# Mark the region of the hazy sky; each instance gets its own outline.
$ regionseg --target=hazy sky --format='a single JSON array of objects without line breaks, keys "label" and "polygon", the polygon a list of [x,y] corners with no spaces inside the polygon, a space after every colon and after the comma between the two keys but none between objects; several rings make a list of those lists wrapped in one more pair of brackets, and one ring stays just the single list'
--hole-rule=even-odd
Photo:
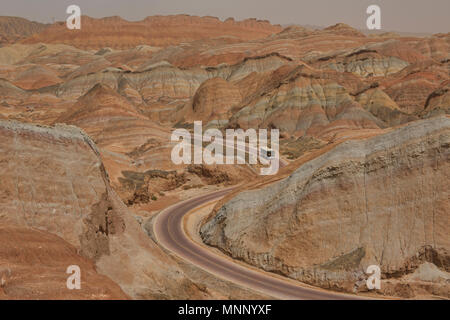
[{"label": "hazy sky", "polygon": [[366,8],[371,4],[378,4],[381,8],[382,29],[387,31],[420,32],[427,33],[450,32],[450,0],[0,0],[0,15],[17,16],[41,22],[50,22],[54,19],[59,20],[65,20],[67,16],[65,12],[67,5],[74,4],[80,6],[83,15],[99,17],[118,15],[128,20],[141,20],[147,16],[159,14],[163,15],[183,13],[202,16],[207,15],[217,16],[223,20],[228,17],[233,17],[239,20],[251,17],[269,20],[273,23],[286,24],[294,23],[327,26],[340,22],[346,23],[358,28],[366,28]]}]

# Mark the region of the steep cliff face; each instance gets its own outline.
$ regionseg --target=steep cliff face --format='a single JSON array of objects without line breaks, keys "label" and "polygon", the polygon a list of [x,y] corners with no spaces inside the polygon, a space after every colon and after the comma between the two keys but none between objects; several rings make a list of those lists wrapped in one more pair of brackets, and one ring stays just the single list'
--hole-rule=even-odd
[{"label": "steep cliff face", "polygon": [[[105,275],[121,286],[123,291],[133,298],[183,298],[202,297],[198,289],[183,273],[175,262],[162,251],[144,232],[141,227],[112,189],[97,148],[88,136],[76,127],[68,126],[45,127],[8,121],[0,121],[0,174],[1,178],[0,191],[0,224],[2,228],[0,234],[20,232],[38,229],[45,235],[40,245],[41,251],[45,250],[46,256],[52,256],[52,249],[66,253],[65,258],[61,258],[55,277],[63,276],[64,282],[66,267],[80,260],[89,272],[93,273],[93,262],[98,273]],[[10,247],[8,252],[10,258],[1,263],[9,267],[15,277],[20,273],[13,258],[20,254],[21,247]],[[95,276],[85,278],[85,287],[94,286]],[[48,264],[43,260],[35,261],[38,269]],[[46,280],[36,286],[49,286]],[[60,241],[59,247],[54,244],[56,238]],[[25,240],[24,248],[31,245]],[[40,238],[32,234],[28,238]]]},{"label": "steep cliff face", "polygon": [[232,256],[269,271],[277,272],[298,280],[322,286],[344,290],[359,290],[358,281],[364,279],[364,270],[371,264],[379,265],[385,277],[397,277],[413,272],[425,259],[447,272],[450,268],[449,207],[450,145],[450,117],[442,116],[414,122],[371,138],[343,142],[328,152],[303,164],[286,178],[258,189],[243,190],[220,207],[201,228],[201,236],[206,243],[219,248]]}]

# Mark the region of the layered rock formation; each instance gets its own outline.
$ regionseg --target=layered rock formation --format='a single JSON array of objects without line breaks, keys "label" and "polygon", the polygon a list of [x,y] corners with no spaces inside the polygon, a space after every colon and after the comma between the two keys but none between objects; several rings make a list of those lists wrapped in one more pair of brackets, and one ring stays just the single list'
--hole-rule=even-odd
[{"label": "layered rock formation", "polygon": [[[235,123],[241,128],[268,127],[273,126],[283,131],[303,135],[319,135],[330,134],[336,127],[341,130],[343,126],[348,129],[357,128],[378,128],[381,122],[369,112],[363,109],[350,95],[351,91],[346,88],[345,80],[329,73],[322,73],[302,66],[295,69],[279,82],[277,86],[268,90],[256,97],[253,101],[247,102],[245,107],[236,112],[230,120],[231,124]],[[337,82],[344,83],[341,85]]]},{"label": "layered rock formation", "polygon": [[40,32],[46,29],[49,25],[27,20],[23,18],[18,17],[0,16],[0,47],[7,44],[12,43]]},{"label": "layered rock formation", "polygon": [[[106,169],[110,176],[112,185],[126,204],[130,206],[137,205],[146,205],[162,197],[160,193],[177,189],[183,189],[212,184],[229,183],[236,183],[245,177],[254,176],[253,172],[244,167],[230,168],[210,168],[211,172],[204,175],[205,171],[192,172],[186,165],[175,166],[170,160],[171,151],[174,144],[170,139],[171,133],[169,128],[160,125],[147,117],[125,97],[105,85],[97,84],[74,104],[71,109],[61,115],[54,123],[64,123],[78,126],[88,133],[99,147]],[[221,176],[225,179],[214,179]]]},{"label": "layered rock formation", "polygon": [[[321,30],[291,27],[281,31],[264,22],[221,22],[216,19],[181,16],[147,18],[142,22],[127,22],[119,18],[91,19],[86,17],[86,28],[93,31],[75,31],[70,37],[62,31],[61,37],[48,37],[50,44],[15,44],[0,49],[0,76],[9,82],[4,84],[10,88],[3,98],[7,106],[15,107],[5,111],[11,118],[26,121],[31,118],[42,123],[50,123],[99,83],[110,88],[128,100],[130,104],[151,120],[168,125],[179,123],[190,123],[195,120],[211,121],[220,127],[233,126],[277,127],[290,134],[305,135],[328,139],[341,131],[383,128],[428,116],[424,110],[449,79],[448,59],[449,55],[448,34],[436,35],[427,38],[381,37],[366,37],[351,27],[340,24]],[[137,28],[134,35],[146,34],[140,28],[147,24],[155,24],[170,36],[182,37],[183,33],[177,29],[186,21],[197,27],[212,24],[203,32],[213,32],[214,36],[195,32],[197,39],[185,39],[177,45],[157,47],[158,43],[147,45],[141,40],[126,49],[100,42],[100,38],[113,36],[104,30],[109,24],[119,26],[108,28],[112,33]],[[62,45],[85,33],[92,34],[92,41],[82,41],[87,45],[101,43],[97,51]],[[245,29],[260,28],[266,31],[256,40]],[[36,36],[47,36],[51,29],[58,30],[64,27],[56,25]],[[36,107],[48,106],[45,111],[37,112]],[[240,33],[243,37],[235,37],[233,32]],[[446,105],[438,109],[446,111]],[[30,112],[26,107],[36,108]]]},{"label": "layered rock formation", "polygon": [[185,105],[185,109],[177,115],[179,121],[188,122],[198,120],[202,120],[207,124],[212,121],[217,124],[223,123],[227,123],[232,114],[232,108],[241,102],[241,95],[239,87],[221,78],[217,77],[203,82],[194,95],[191,102]]},{"label": "layered rock formation", "polygon": [[272,25],[267,21],[252,19],[237,21],[231,18],[221,22],[217,17],[203,17],[184,15],[175,15],[173,16],[152,16],[136,22],[127,21],[117,16],[97,19],[82,15],[81,22],[82,28],[74,32],[68,29],[63,22],[54,24],[46,30],[25,40],[24,43],[61,43],[70,44],[82,49],[99,49],[103,47],[110,47],[118,49],[125,49],[144,44],[154,46],[166,46],[208,38],[214,38],[222,36],[231,36],[246,40],[262,38],[273,33],[281,31],[281,27]]},{"label": "layered rock formation", "polygon": [[[58,24],[33,37],[36,41],[45,37],[47,43],[9,45],[0,49],[0,118],[48,125],[60,122],[76,125],[84,129],[98,145],[113,185],[126,203],[140,195],[142,190],[130,190],[124,172],[133,172],[143,176],[149,170],[161,170],[167,173],[178,169],[177,176],[185,176],[186,184],[178,188],[202,185],[208,178],[194,175],[184,166],[175,167],[168,159],[173,145],[169,140],[172,127],[192,127],[193,121],[202,120],[205,127],[232,128],[279,128],[283,136],[292,137],[285,151],[292,158],[301,153],[292,149],[293,144],[303,150],[345,137],[369,134],[373,131],[448,112],[446,93],[448,78],[448,35],[436,35],[428,38],[368,37],[346,25],[340,24],[321,30],[292,26],[283,30],[261,21],[236,22],[231,20],[222,23],[218,19],[181,16],[147,18],[140,22],[128,22],[119,18],[92,19],[85,16],[82,31],[69,30]],[[214,176],[228,175],[230,181],[236,182],[235,176],[249,177],[253,174],[248,168],[216,167]],[[152,190],[143,196],[150,199],[159,191]],[[157,42],[166,36],[172,46]],[[96,50],[86,50],[78,44],[78,40],[86,46]],[[202,32],[186,34],[191,27]],[[165,180],[156,185],[173,185]],[[111,42],[119,37],[122,44]],[[149,31],[152,36],[143,38]]]},{"label": "layered rock formation", "polygon": [[[90,138],[76,127],[58,126],[54,128],[23,124],[16,122],[0,121],[1,170],[2,183],[0,187],[0,235],[12,239],[18,238],[18,234],[27,235],[19,240],[24,246],[15,245],[7,246],[1,258],[1,263],[9,267],[12,280],[2,289],[6,297],[20,296],[19,290],[25,290],[25,296],[38,297],[39,293],[32,296],[23,286],[31,286],[23,266],[38,259],[36,255],[41,252],[52,261],[41,260],[35,273],[43,272],[41,280],[32,282],[34,287],[46,293],[41,297],[73,297],[96,298],[94,294],[103,294],[105,298],[122,298],[127,297],[110,279],[119,284],[123,291],[132,298],[198,298],[202,296],[198,289],[181,271],[175,261],[166,255],[145,233],[110,186],[108,175],[105,170],[97,148]],[[87,290],[77,295],[65,290],[66,268],[79,261],[82,271],[82,286]],[[53,296],[47,288],[60,288]],[[32,256],[25,254],[37,247]],[[49,276],[53,272],[51,280],[46,280],[45,275]],[[28,260],[19,260],[20,255]]]},{"label": "layered rock formation", "polygon": [[441,87],[436,90],[429,95],[426,102],[425,107],[422,113],[424,117],[428,117],[440,114],[450,114],[450,83],[447,82]]},{"label": "layered rock formation", "polygon": [[[105,202],[115,212],[133,212],[142,221],[170,204],[222,186],[256,180],[255,167],[244,165],[235,166],[175,165],[169,159],[174,142],[169,141],[174,128],[191,129],[194,121],[203,121],[204,128],[277,128],[281,130],[280,152],[293,161],[291,169],[349,139],[366,139],[407,123],[449,113],[450,34],[439,34],[421,38],[391,34],[368,36],[345,24],[338,24],[324,29],[293,26],[283,29],[268,22],[251,19],[238,22],[231,19],[222,22],[216,18],[179,15],[150,17],[133,23],[117,17],[98,19],[82,17],[82,30],[67,30],[64,23],[57,23],[45,29],[13,19],[21,28],[7,28],[19,34],[0,48],[0,119],[43,125],[70,124],[83,129],[98,148],[108,179],[95,166],[100,162],[90,157],[79,133],[68,134],[79,138],[57,139],[53,137],[75,129],[46,129],[17,125],[18,135],[3,146],[8,167],[18,166],[24,170],[2,171],[6,178],[3,206],[9,208],[7,228],[30,223],[62,237],[61,250],[77,250],[97,261],[90,266],[118,282],[129,297],[186,297],[192,288],[182,275],[174,277],[175,281],[183,281],[179,292],[172,286],[162,290],[164,276],[170,277],[176,266],[151,244],[143,244],[139,230],[136,237],[128,236],[127,229],[135,232],[133,223],[121,234],[92,236],[92,228],[105,231],[95,216],[91,222],[82,222],[79,212],[103,211]],[[147,261],[160,260],[172,267],[167,273],[161,271],[159,262],[152,271],[139,263],[131,276],[113,269],[119,256],[127,258],[128,253],[114,241],[125,236],[132,254]],[[374,165],[367,150],[367,159],[351,158],[352,150],[348,149],[349,160],[359,163],[353,179],[347,171],[342,187],[361,184],[361,168]],[[330,249],[323,254],[327,261],[355,250],[350,260],[362,254],[353,238],[338,253]],[[312,237],[304,246],[309,249],[305,265],[300,263],[288,270],[308,270],[319,259],[310,252],[317,244]],[[385,166],[402,177],[390,183],[397,187],[417,178],[417,173],[401,176],[405,169],[387,161]],[[380,182],[367,172],[363,176],[371,179],[364,190],[371,190],[381,209],[386,207],[380,199]],[[45,149],[62,148],[54,158],[48,158],[37,148],[35,159],[21,154],[35,144]],[[337,203],[330,201],[325,212],[331,212],[333,206],[359,208],[363,199]],[[270,254],[292,253],[296,245],[294,240]],[[251,250],[234,240],[231,251],[244,255]],[[299,206],[307,200],[293,191],[289,206]],[[407,275],[416,278],[436,269],[425,266]],[[315,180],[325,195],[332,192],[340,193],[323,182]],[[156,279],[147,292],[138,282],[146,283],[151,276]],[[49,209],[56,211],[55,225],[47,219]],[[344,226],[350,218],[336,215],[335,220]],[[431,257],[434,251],[424,248],[418,256]],[[49,170],[41,174],[47,164],[56,165],[52,177]],[[261,228],[275,212],[252,226]],[[260,230],[252,229],[244,237],[258,237]],[[349,287],[336,280],[330,280],[329,286]],[[424,164],[424,182],[433,176]],[[13,189],[15,176],[20,176],[20,189]],[[111,285],[105,295],[120,294]],[[401,262],[411,252],[402,247]],[[313,201],[319,201],[315,193],[304,193]],[[273,257],[273,271],[282,265]],[[306,281],[305,276],[293,271],[293,276]],[[402,157],[411,158],[406,151],[395,156]],[[264,249],[278,244],[270,243],[260,247]],[[128,207],[121,205],[114,191]],[[395,270],[400,265],[389,260]],[[401,192],[396,189],[398,199],[403,199]],[[17,140],[27,148],[16,147]],[[78,229],[67,228],[68,224],[76,225]],[[49,237],[48,243],[60,241]],[[427,199],[416,207],[426,206]],[[38,195],[39,187],[46,191]]]},{"label": "layered rock formation", "polygon": [[[444,272],[450,272],[449,203],[449,192],[447,186],[450,170],[450,117],[443,116],[426,120],[417,121],[374,137],[343,142],[329,151],[302,164],[289,176],[277,182],[259,187],[248,186],[239,190],[218,208],[201,229],[202,238],[206,243],[217,247],[233,257],[269,271],[276,272],[301,281],[329,288],[350,291],[359,290],[366,286],[364,272],[369,265],[379,265],[385,278],[397,277],[414,272],[419,265],[426,261],[434,264]],[[445,281],[436,282],[431,290],[447,296],[448,286]]]}]

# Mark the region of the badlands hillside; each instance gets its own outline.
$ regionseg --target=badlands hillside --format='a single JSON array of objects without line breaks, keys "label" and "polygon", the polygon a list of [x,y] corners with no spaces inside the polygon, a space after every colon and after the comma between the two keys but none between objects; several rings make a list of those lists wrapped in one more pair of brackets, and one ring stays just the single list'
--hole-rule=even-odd
[{"label": "badlands hillside", "polygon": [[448,276],[429,283],[421,282],[420,268],[431,265],[436,269],[440,268],[449,275],[450,268],[449,207],[449,189],[444,187],[450,177],[450,117],[438,117],[432,119],[414,122],[402,127],[370,138],[345,141],[329,151],[302,164],[288,177],[268,185],[249,186],[217,208],[216,214],[203,226],[201,234],[206,243],[220,248],[235,258],[240,259],[269,271],[273,271],[310,284],[351,292],[366,289],[364,271],[370,265],[379,265],[388,280],[394,279],[395,284],[383,285],[384,292],[388,294],[394,292],[408,298],[423,291],[437,295],[449,296]]},{"label": "badlands hillside", "polygon": [[142,45],[162,47],[198,40],[217,38],[224,36],[244,40],[249,40],[262,38],[282,30],[281,26],[276,26],[265,20],[249,19],[242,21],[236,21],[232,18],[221,21],[215,17],[201,17],[186,15],[174,15],[170,16],[150,16],[141,21],[128,21],[118,16],[97,19],[86,16],[81,17],[82,29],[75,33],[66,28],[65,23],[56,23],[46,30],[33,35],[23,43],[38,43],[43,42],[48,43],[69,44],[82,49],[100,49],[104,47],[111,47],[117,49],[127,49]]},{"label": "badlands hillside", "polygon": [[[0,17],[0,181],[0,237],[12,243],[0,250],[0,268],[8,268],[9,280],[0,289],[0,298],[232,298],[259,297],[255,293],[215,278],[183,263],[159,247],[146,227],[163,208],[200,194],[234,185],[240,186],[217,205],[200,231],[204,241],[234,258],[263,269],[324,288],[352,292],[363,292],[364,268],[369,264],[380,264],[383,274],[392,283],[379,294],[406,297],[449,297],[449,207],[447,182],[449,177],[450,33],[416,37],[388,34],[366,35],[343,23],[318,30],[293,25],[286,28],[253,18],[241,21],[183,15],[153,16],[134,23],[115,16],[99,19],[82,16],[82,30],[68,30],[62,22],[44,26],[21,18]],[[276,128],[280,130],[280,154],[287,164],[276,176],[261,178],[255,165],[175,165],[169,156],[174,145],[169,139],[174,128],[192,129],[194,121],[203,121],[203,128]],[[59,269],[61,280],[66,276],[63,266],[70,260],[86,266],[92,278],[105,285],[91,286],[77,296],[68,296],[61,283],[51,277],[25,278],[28,268],[39,262],[45,275]],[[40,259],[40,253],[57,259]],[[15,247],[13,238],[24,243]]]},{"label": "badlands hillside", "polygon": [[50,25],[27,20],[27,19],[16,17],[0,16],[0,47],[17,41],[23,39],[32,35],[40,32],[47,28]]}]

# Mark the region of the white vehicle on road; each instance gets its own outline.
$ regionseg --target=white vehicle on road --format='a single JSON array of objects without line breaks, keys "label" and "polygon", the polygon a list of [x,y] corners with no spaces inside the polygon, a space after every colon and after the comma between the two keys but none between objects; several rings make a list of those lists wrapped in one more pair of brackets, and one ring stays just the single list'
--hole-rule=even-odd
[{"label": "white vehicle on road", "polygon": [[276,159],[275,158],[275,151],[270,148],[261,148],[260,151],[260,156],[268,160]]}]

